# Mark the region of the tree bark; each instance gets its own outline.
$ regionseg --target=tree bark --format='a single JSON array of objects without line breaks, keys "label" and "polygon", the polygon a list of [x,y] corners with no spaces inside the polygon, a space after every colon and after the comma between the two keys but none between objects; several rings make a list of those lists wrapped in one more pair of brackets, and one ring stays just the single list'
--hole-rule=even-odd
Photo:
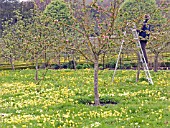
[{"label": "tree bark", "polygon": [[106,53],[104,51],[103,57],[102,61],[103,59],[103,71],[105,68],[105,57]]},{"label": "tree bark", "polygon": [[76,71],[76,62],[73,56],[73,67]]},{"label": "tree bark", "polygon": [[94,87],[95,101],[95,106],[101,105],[100,104],[99,96],[98,89],[98,57],[96,57],[94,64]]},{"label": "tree bark", "polygon": [[55,61],[59,66],[61,69],[61,62],[60,57],[61,59],[60,53],[59,55],[56,51],[56,55],[55,59],[56,57]]},{"label": "tree bark", "polygon": [[155,53],[154,60],[154,72],[157,72],[158,70],[158,59],[159,53]]},{"label": "tree bark", "polygon": [[74,51],[72,51],[72,57],[73,65],[73,69],[77,70],[76,69],[76,63],[74,55]]},{"label": "tree bark", "polygon": [[15,70],[15,67],[13,63],[13,59],[11,55],[10,56],[9,60],[11,65],[12,70]]},{"label": "tree bark", "polygon": [[36,60],[36,68],[35,79],[37,82],[38,78],[38,60]]},{"label": "tree bark", "polygon": [[47,60],[47,54],[46,47],[45,45],[44,56],[44,60],[45,64],[44,65],[46,69],[48,65],[46,64],[48,63]]},{"label": "tree bark", "polygon": [[138,59],[137,71],[136,78],[136,82],[140,81],[139,80],[140,70],[141,65],[140,61],[140,57],[139,53],[137,53]]},{"label": "tree bark", "polygon": [[120,69],[122,69],[122,55],[120,53],[119,65],[120,63]]}]

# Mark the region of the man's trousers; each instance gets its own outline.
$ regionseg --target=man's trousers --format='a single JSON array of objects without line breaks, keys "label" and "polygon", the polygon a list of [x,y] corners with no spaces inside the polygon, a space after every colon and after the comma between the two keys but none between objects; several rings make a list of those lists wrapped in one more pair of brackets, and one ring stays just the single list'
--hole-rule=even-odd
[{"label": "man's trousers", "polygon": [[147,40],[140,40],[141,47],[146,61],[147,64],[148,62],[148,60],[146,52],[146,48]]}]

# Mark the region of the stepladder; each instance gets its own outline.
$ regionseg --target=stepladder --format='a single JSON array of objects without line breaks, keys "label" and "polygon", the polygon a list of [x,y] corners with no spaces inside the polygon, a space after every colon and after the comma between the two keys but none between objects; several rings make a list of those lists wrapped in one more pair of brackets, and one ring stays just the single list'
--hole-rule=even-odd
[{"label": "stepladder", "polygon": [[[154,84],[152,79],[151,76],[148,66],[148,63],[147,65],[146,61],[141,45],[138,33],[136,27],[135,23],[133,28],[131,28],[131,29],[134,41],[135,41],[138,52],[138,54],[139,60],[142,65],[143,69],[145,73],[146,79],[148,80],[149,84],[153,85]],[[114,80],[114,79],[118,65],[118,64],[121,54],[123,47],[123,45],[125,42],[123,37],[121,44],[117,60],[114,72],[112,79],[112,83]],[[126,31],[123,32],[124,36],[126,36]]]}]

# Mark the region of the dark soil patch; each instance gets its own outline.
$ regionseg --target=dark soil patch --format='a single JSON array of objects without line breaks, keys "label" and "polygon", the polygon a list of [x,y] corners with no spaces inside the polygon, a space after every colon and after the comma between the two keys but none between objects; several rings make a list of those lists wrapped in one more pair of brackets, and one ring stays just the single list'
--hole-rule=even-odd
[{"label": "dark soil patch", "polygon": [[[100,105],[98,106],[104,106],[111,105],[115,105],[119,103],[111,101],[104,102],[106,101],[100,101]],[[96,106],[95,105],[94,103],[88,103],[88,105],[92,106]]]},{"label": "dark soil patch", "polygon": [[[117,100],[116,102],[114,98],[113,100],[113,97],[108,96],[106,97],[101,97],[100,100],[100,106],[113,105],[114,105],[118,104]],[[92,99],[95,99],[92,97],[85,97],[81,96],[83,97],[79,97],[75,99],[78,100],[79,103],[82,104],[93,106],[95,106],[95,105]]]}]

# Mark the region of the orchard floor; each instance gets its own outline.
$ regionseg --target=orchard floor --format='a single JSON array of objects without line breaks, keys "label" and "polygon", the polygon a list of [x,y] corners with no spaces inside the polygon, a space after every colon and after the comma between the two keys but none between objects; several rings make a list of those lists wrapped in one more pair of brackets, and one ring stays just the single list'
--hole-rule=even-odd
[{"label": "orchard floor", "polygon": [[[170,70],[164,71],[163,70],[156,72],[151,71],[151,75],[155,84],[150,86],[145,78],[144,71],[140,75],[140,79],[138,83],[135,82],[136,71],[132,70],[127,70],[117,71],[115,78],[114,83],[111,83],[111,79],[113,74],[113,70],[99,70],[99,86],[100,100],[103,104],[97,107],[93,105],[94,101],[93,82],[93,69],[75,70],[49,70],[44,80],[39,83],[39,85],[36,85],[34,79],[35,70],[25,69],[27,70],[5,71],[0,71],[0,128],[73,128],[91,128],[95,127],[102,128],[170,128]],[[44,70],[40,70],[39,76],[41,80]],[[104,104],[110,102],[113,104]]]}]

